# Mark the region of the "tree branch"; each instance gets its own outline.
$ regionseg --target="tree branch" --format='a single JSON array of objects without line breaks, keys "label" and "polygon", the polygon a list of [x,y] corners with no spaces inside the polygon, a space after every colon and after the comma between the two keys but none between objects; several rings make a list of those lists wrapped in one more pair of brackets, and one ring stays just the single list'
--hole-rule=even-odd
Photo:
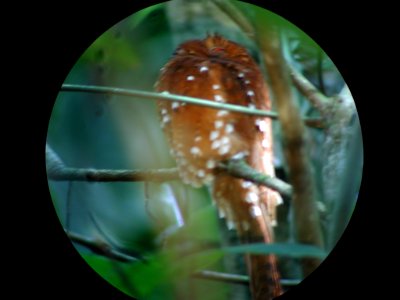
[{"label": "tree branch", "polygon": [[323,94],[304,76],[293,67],[289,66],[290,74],[293,83],[300,93],[304,95],[306,99],[308,99],[313,106],[315,108],[319,111],[324,118],[327,116],[327,112],[331,105],[331,100]]},{"label": "tree branch", "polygon": [[127,89],[102,86],[76,85],[74,84],[63,84],[60,91],[87,92],[92,93],[109,94],[132,97],[137,97],[145,99],[161,100],[179,102],[212,108],[225,110],[258,116],[269,117],[273,119],[277,119],[277,114],[274,112],[254,109],[242,106],[223,103],[191,97],[166,93],[159,93]]},{"label": "tree branch", "polygon": [[49,145],[46,145],[46,158],[47,174],[49,179],[57,181],[64,181],[68,180],[73,181],[85,181],[110,182],[123,181],[121,182],[143,181],[162,182],[180,179],[176,168],[151,170],[121,170],[99,169],[73,168],[65,166],[64,164],[58,156]]},{"label": "tree branch", "polygon": [[[115,182],[120,181],[124,182],[141,181],[163,182],[180,179],[176,168],[149,170],[107,170],[76,168],[67,167],[49,145],[46,145],[46,159],[47,175],[50,180],[61,181],[84,181],[107,182]],[[231,160],[217,166],[219,170],[226,172],[235,177],[251,181],[257,184],[265,186],[277,191],[283,195],[291,196],[292,190],[291,186],[280,179],[271,177],[257,171],[247,165],[244,161],[236,160]]]},{"label": "tree branch", "polygon": [[[293,195],[292,202],[297,239],[301,243],[314,245],[323,249],[323,242],[316,202],[317,193],[311,164],[307,148],[307,132],[305,131],[304,124],[300,116],[300,112],[295,104],[294,96],[292,91],[288,68],[282,54],[278,29],[274,23],[267,19],[262,15],[257,16],[260,21],[255,24],[259,46],[263,55],[266,68],[270,76],[271,90],[274,96],[277,109],[279,113],[279,119],[282,131],[285,158],[288,164],[290,181],[293,186]],[[320,259],[313,258],[309,259],[302,259],[304,276],[306,276],[316,269],[320,263]]]},{"label": "tree branch", "polygon": [[[131,97],[137,97],[145,99],[160,100],[179,102],[212,108],[215,109],[227,110],[229,111],[258,116],[268,117],[274,120],[278,118],[277,113],[272,111],[259,110],[237,105],[216,102],[208,100],[185,96],[166,93],[159,93],[126,89],[101,86],[78,85],[72,84],[63,84],[60,91],[83,92],[105,94],[110,94]],[[305,123],[311,127],[315,127],[316,118],[304,118]]]},{"label": "tree branch", "polygon": [[112,248],[111,246],[101,239],[91,238],[75,233],[65,230],[66,233],[70,240],[88,248],[95,253],[119,261],[124,262],[128,262],[139,261],[140,259],[126,254]]},{"label": "tree branch", "polygon": [[272,189],[277,191],[281,194],[290,197],[292,194],[292,186],[277,178],[266,175],[255,170],[248,165],[242,160],[237,160],[233,159],[221,164],[217,167],[221,170],[223,170],[235,177],[247,180],[260,185],[266,186]]}]

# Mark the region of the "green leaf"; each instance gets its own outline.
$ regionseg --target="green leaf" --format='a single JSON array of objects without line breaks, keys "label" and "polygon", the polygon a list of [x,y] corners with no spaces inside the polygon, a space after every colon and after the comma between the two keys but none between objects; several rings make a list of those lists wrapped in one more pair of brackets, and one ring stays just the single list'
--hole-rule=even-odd
[{"label": "green leaf", "polygon": [[199,270],[207,268],[219,261],[225,254],[219,249],[214,249],[212,250],[207,250],[199,252],[195,254],[189,255],[182,258],[175,262],[173,266],[171,266],[171,275],[175,277],[186,276],[190,275]]},{"label": "green leaf", "polygon": [[113,262],[106,258],[100,256],[88,254],[84,254],[80,254],[89,265],[91,267],[102,277],[111,284],[118,289],[129,295],[134,296],[129,290],[126,282],[124,282],[122,277],[118,271],[116,267],[118,267],[119,271],[124,271],[127,265],[117,262]]},{"label": "green leaf", "polygon": [[256,254],[274,254],[279,256],[283,256],[297,258],[310,257],[314,257],[324,259],[326,255],[325,251],[317,247],[308,245],[298,244],[284,244],[278,243],[270,244],[259,243],[251,244],[221,248],[223,252],[235,254],[241,253]]},{"label": "green leaf", "polygon": [[187,240],[189,237],[191,241],[208,242],[219,242],[220,237],[218,232],[217,213],[215,207],[211,205],[206,206],[206,207],[199,209],[191,215],[187,223],[175,233],[172,237],[175,240]]},{"label": "green leaf", "polygon": [[122,39],[124,38],[116,39],[112,28],[101,35],[84,53],[79,60],[80,63],[102,63],[107,66],[112,66],[122,68],[131,68],[137,65],[138,61],[137,53],[132,45],[128,39]]},{"label": "green leaf", "polygon": [[166,271],[167,269],[167,265],[162,256],[157,255],[151,259],[146,261],[145,263],[141,262],[137,262],[130,265],[127,270],[128,275],[132,282],[136,290],[141,297],[144,297],[150,294],[157,289],[157,287],[164,283],[169,281]]},{"label": "green leaf", "polygon": [[163,3],[158,3],[160,4],[153,5],[144,9],[141,10],[132,15],[128,20],[131,27],[134,28],[138,26],[143,21],[153,12],[164,7],[166,5]]}]

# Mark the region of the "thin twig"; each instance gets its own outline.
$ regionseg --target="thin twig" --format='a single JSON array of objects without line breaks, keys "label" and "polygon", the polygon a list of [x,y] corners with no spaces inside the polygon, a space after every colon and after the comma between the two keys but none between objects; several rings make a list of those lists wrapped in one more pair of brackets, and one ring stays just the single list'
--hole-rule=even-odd
[{"label": "thin twig", "polygon": [[87,92],[91,93],[110,94],[132,97],[136,97],[144,99],[162,100],[179,102],[218,109],[225,110],[258,116],[270,117],[276,119],[278,115],[274,112],[254,109],[242,106],[223,103],[208,100],[185,96],[167,93],[159,93],[144,91],[142,91],[120,88],[101,86],[75,85],[76,84],[63,84],[60,91]]},{"label": "thin twig", "polygon": [[88,248],[94,252],[100,255],[123,262],[128,262],[139,261],[140,259],[126,254],[114,249],[108,244],[104,241],[99,239],[94,238],[90,238],[82,235],[65,230],[66,234],[72,241],[77,243]]},{"label": "thin twig", "polygon": [[[255,109],[237,105],[216,102],[208,100],[174,94],[149,92],[129,89],[99,86],[67,84],[63,84],[60,91],[79,92],[83,92],[105,94],[110,94],[131,97],[137,97],[143,99],[163,100],[168,101],[173,101],[207,107],[215,109],[219,109],[251,115],[258,116],[268,117],[274,120],[278,119],[277,113],[272,111],[268,111]],[[305,117],[304,122],[311,127],[315,127],[316,119]]]},{"label": "thin twig", "polygon": [[[204,270],[196,272],[193,276],[193,277],[198,278],[218,281],[223,282],[243,285],[248,286],[249,284],[249,276],[245,275],[232,274],[213,271],[205,270]],[[280,281],[283,286],[294,286],[300,283],[302,281],[295,279],[281,279]]]}]

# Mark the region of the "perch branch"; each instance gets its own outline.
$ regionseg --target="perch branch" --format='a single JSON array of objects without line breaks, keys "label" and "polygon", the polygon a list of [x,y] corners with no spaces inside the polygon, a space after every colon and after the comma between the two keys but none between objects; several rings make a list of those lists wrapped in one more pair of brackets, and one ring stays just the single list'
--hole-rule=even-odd
[{"label": "perch branch", "polygon": [[258,116],[270,117],[271,118],[276,119],[278,115],[274,112],[254,109],[242,106],[216,102],[208,100],[174,94],[164,93],[159,93],[119,88],[100,86],[77,85],[73,84],[63,84],[60,91],[87,92],[91,93],[110,94],[132,97],[139,97],[145,99],[172,101],[179,102],[212,108],[225,110]]},{"label": "perch branch", "polygon": [[73,181],[94,181],[98,182],[135,181],[146,181],[161,182],[179,179],[177,168],[150,170],[120,170],[98,169],[74,168],[65,166],[56,153],[52,150],[50,146],[46,145],[46,158],[47,172],[49,179],[57,181],[64,181],[68,180]]},{"label": "perch branch", "polygon": [[111,246],[101,239],[91,238],[75,233],[65,230],[66,234],[70,239],[72,241],[88,248],[95,253],[119,261],[124,262],[128,262],[139,261],[140,259],[134,257],[123,253],[117,250],[112,248]]},{"label": "perch branch", "polygon": [[[149,170],[144,171],[136,170],[104,170],[67,167],[49,145],[46,145],[46,156],[47,174],[49,179],[57,181],[82,181],[105,182],[111,182],[122,181],[126,182],[139,181],[145,181],[162,182],[180,179],[176,168]],[[291,196],[292,190],[290,185],[279,179],[270,177],[253,169],[244,162],[236,160],[231,160],[219,165],[219,169],[226,172],[235,177],[244,179],[270,188],[277,191],[283,195]]]},{"label": "perch branch", "polygon": [[[307,148],[307,134],[292,92],[289,71],[282,54],[278,29],[275,24],[259,15],[257,19],[261,20],[255,24],[259,45],[263,55],[265,64],[270,76],[271,90],[275,99],[281,126],[285,157],[289,168],[289,178],[293,188],[293,194],[292,201],[297,240],[301,243],[314,245],[323,249],[323,242],[316,202],[317,193],[313,175],[312,167],[309,158]],[[311,259],[307,258],[302,260],[303,269],[304,275],[308,275],[320,265],[320,259],[313,258]]]},{"label": "perch branch", "polygon": [[[172,94],[150,92],[119,88],[100,86],[79,85],[71,84],[63,84],[60,91],[83,92],[105,94],[110,94],[131,97],[138,97],[146,99],[173,101],[207,107],[215,109],[219,109],[246,114],[257,116],[269,117],[274,120],[278,118],[277,114],[276,112],[254,109],[242,106],[216,102],[208,100],[185,96]],[[305,123],[311,127],[315,127],[317,118],[304,118]]]},{"label": "perch branch", "polygon": [[256,171],[248,165],[242,160],[237,160],[233,159],[221,164],[217,167],[221,170],[223,170],[235,177],[240,178],[253,182],[257,184],[266,186],[272,189],[278,191],[280,194],[291,197],[292,193],[292,187],[285,182],[281,180]]},{"label": "perch branch", "polygon": [[332,102],[330,98],[321,93],[310,81],[293,67],[289,67],[290,73],[291,78],[293,83],[300,93],[306,97],[310,102],[321,114],[325,119]]}]

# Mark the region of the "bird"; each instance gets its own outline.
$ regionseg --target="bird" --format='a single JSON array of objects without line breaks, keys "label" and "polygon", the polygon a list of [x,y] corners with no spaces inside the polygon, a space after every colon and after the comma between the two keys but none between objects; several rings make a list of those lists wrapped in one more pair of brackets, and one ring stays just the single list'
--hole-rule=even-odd
[{"label": "bird", "polygon": [[[220,217],[225,218],[228,228],[237,230],[238,235],[243,243],[274,243],[273,228],[276,224],[276,206],[282,203],[281,195],[276,191],[263,186],[259,186],[250,181],[234,177],[218,168],[219,163],[232,159],[240,159],[256,170],[270,176],[275,176],[273,161],[273,135],[271,119],[227,110],[194,105],[182,102],[157,100],[157,107],[161,125],[169,145],[171,154],[176,163],[180,178],[183,182],[196,188],[210,186],[212,198],[218,208]],[[238,105],[254,109],[267,110],[271,109],[271,100],[267,83],[258,65],[246,49],[238,43],[227,39],[216,32],[201,39],[188,40],[180,44],[160,71],[159,77],[155,84],[155,89],[158,93],[181,95],[222,103]],[[253,300],[271,299],[282,294],[282,290],[276,255],[246,255],[246,263],[250,279],[250,287]]]}]

